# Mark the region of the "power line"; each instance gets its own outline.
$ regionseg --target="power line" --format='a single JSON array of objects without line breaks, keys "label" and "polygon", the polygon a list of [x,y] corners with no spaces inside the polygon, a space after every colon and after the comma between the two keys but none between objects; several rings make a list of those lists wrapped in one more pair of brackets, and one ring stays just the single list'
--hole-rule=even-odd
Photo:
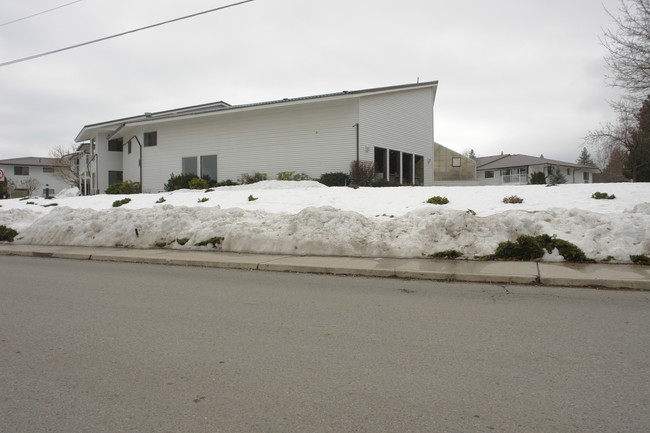
[{"label": "power line", "polygon": [[83,1],[84,0],[77,0],[70,2],[53,8],[36,13],[31,15],[10,21],[0,24],[0,27],[4,26],[21,21],[40,15],[59,9],[73,4],[76,3]]},{"label": "power line", "polygon": [[0,63],[0,67],[9,65],[61,52],[107,40],[148,29],[202,15],[232,7],[251,2],[256,0],[244,0],[242,1],[215,8],[185,16],[150,25],[143,27],[108,36],[74,45],[34,55],[2,63]]}]

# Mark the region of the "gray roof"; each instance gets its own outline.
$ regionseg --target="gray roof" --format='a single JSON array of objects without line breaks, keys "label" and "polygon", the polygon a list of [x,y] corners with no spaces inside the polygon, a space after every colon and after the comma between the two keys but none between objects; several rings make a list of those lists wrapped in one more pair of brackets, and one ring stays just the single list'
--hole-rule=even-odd
[{"label": "gray roof", "polygon": [[345,90],[340,92],[292,98],[285,98],[277,100],[246,104],[236,105],[231,105],[222,101],[195,106],[150,113],[88,125],[84,126],[77,136],[75,141],[79,142],[85,140],[84,132],[91,129],[99,128],[118,129],[127,124],[146,122],[164,119],[169,119],[192,115],[213,113],[282,104],[329,98],[360,95],[372,93],[380,93],[404,90],[415,88],[437,86],[438,81],[431,81],[429,82],[415,83],[383,87],[349,91]]},{"label": "gray roof", "polygon": [[55,166],[60,165],[59,161],[55,158],[35,157],[24,157],[20,158],[16,158],[10,159],[0,160],[0,165],[5,165],[28,166]]},{"label": "gray roof", "polygon": [[513,168],[538,165],[561,166],[582,169],[589,169],[598,170],[596,167],[588,166],[567,162],[526,155],[516,154],[507,154],[503,155],[499,155],[476,158],[477,170],[488,170]]}]

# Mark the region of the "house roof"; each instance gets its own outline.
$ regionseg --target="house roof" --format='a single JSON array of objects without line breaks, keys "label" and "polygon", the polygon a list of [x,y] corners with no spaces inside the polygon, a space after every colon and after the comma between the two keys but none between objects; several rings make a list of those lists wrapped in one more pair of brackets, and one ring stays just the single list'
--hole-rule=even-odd
[{"label": "house roof", "polygon": [[240,105],[231,105],[222,101],[195,106],[150,113],[88,125],[84,126],[75,139],[78,142],[90,139],[93,131],[102,130],[112,134],[127,125],[166,120],[182,117],[204,115],[265,107],[283,104],[292,104],[308,102],[315,100],[354,97],[364,96],[372,94],[387,93],[412,89],[437,86],[438,81],[429,81],[431,82],[416,83],[349,91],[345,90],[340,92],[274,100]]},{"label": "house roof", "polygon": [[585,169],[599,170],[595,167],[583,165],[567,162],[519,154],[507,154],[503,155],[499,155],[476,158],[477,170],[484,170],[503,169],[537,165],[560,166]]},{"label": "house roof", "polygon": [[5,165],[28,166],[55,166],[60,165],[59,161],[55,158],[27,157],[20,158],[16,158],[10,159],[0,160],[0,165]]}]

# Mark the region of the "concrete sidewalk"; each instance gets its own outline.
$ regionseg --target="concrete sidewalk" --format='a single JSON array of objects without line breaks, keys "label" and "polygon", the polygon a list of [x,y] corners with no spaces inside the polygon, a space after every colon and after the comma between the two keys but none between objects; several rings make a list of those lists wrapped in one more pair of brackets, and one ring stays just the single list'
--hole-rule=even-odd
[{"label": "concrete sidewalk", "polygon": [[276,255],[164,249],[130,249],[56,246],[16,245],[5,243],[0,245],[0,255],[11,255],[106,261],[192,266],[239,269],[385,277],[496,283],[535,284],[558,286],[588,287],[623,289],[650,290],[650,267],[624,264],[578,264],[531,262],[510,262],[418,259],[375,258]]}]

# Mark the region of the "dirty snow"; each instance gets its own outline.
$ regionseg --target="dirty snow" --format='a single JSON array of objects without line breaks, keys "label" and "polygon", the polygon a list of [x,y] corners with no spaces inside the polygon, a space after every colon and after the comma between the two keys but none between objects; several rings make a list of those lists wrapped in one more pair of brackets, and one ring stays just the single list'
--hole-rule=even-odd
[{"label": "dirty snow", "polygon": [[[510,186],[361,188],[327,187],[316,182],[264,181],[257,184],[216,188],[212,192],[185,190],[153,194],[77,196],[75,189],[64,191],[54,199],[0,200],[0,223],[19,231],[15,244],[65,245],[148,248],[164,245],[168,248],[187,249],[212,249],[194,245],[214,237],[223,237],[219,250],[228,251],[307,255],[334,255],[380,257],[423,257],[440,251],[456,249],[469,258],[493,253],[499,242],[516,239],[519,235],[549,234],[576,244],[590,257],[600,261],[612,256],[617,262],[629,262],[629,254],[650,254],[650,183],[588,184],[562,185],[551,187],[532,185]],[[431,196],[445,196],[451,201],[446,206],[425,203]],[[590,196],[597,191],[616,195],[615,200],[595,200]],[[520,204],[504,204],[501,199],[515,194],[525,200]],[[131,203],[115,208],[112,202],[127,197],[131,199]],[[174,241],[184,238],[190,239],[183,246]],[[558,255],[548,255],[546,260],[559,260]]]}]

